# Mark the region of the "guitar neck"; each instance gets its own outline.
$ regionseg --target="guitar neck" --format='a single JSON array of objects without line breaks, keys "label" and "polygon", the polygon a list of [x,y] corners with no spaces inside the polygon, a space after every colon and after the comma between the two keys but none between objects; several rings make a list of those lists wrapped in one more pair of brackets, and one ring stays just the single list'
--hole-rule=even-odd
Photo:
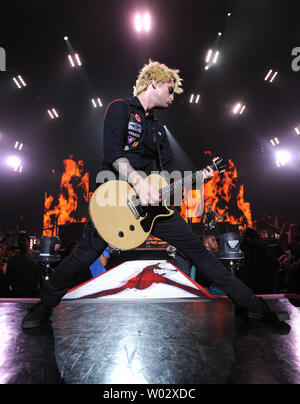
[{"label": "guitar neck", "polygon": [[183,185],[188,186],[192,186],[193,182],[196,180],[197,174],[197,173],[202,172],[206,169],[210,168],[216,172],[217,168],[215,164],[211,165],[206,167],[206,168],[193,173],[188,176],[186,176],[182,179],[180,179],[171,184],[164,187],[160,190],[162,199],[163,201],[167,199],[171,196],[175,194],[177,192],[181,192],[183,187]]}]

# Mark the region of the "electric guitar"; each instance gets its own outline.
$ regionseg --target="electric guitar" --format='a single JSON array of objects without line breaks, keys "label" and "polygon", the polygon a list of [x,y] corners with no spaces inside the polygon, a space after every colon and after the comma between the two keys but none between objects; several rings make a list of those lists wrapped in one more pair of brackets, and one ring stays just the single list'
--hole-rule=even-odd
[{"label": "electric guitar", "polygon": [[[127,250],[135,248],[142,244],[147,238],[151,232],[154,223],[157,218],[171,216],[174,212],[167,207],[167,202],[171,196],[176,192],[182,192],[183,183],[190,180],[191,182],[195,179],[196,173],[184,178],[169,184],[160,174],[151,174],[145,179],[153,186],[160,191],[162,201],[159,206],[153,205],[143,206],[140,202],[139,198],[132,186],[125,181],[119,180],[109,181],[99,186],[93,194],[89,206],[89,215],[100,237],[104,239],[110,246],[123,250]],[[225,171],[225,165],[222,159],[217,157],[209,167],[221,173]]]}]

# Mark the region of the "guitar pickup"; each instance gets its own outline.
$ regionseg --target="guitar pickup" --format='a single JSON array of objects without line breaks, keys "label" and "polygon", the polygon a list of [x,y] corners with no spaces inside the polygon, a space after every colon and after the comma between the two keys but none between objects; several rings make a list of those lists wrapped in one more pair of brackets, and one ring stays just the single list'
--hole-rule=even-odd
[{"label": "guitar pickup", "polygon": [[140,218],[140,215],[133,205],[130,200],[127,199],[127,204],[131,211],[137,220],[138,219]]}]

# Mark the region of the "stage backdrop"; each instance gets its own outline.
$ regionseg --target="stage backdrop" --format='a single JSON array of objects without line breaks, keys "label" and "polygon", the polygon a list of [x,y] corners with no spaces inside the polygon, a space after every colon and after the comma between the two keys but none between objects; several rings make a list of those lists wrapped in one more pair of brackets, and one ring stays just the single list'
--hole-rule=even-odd
[{"label": "stage backdrop", "polygon": [[[43,236],[50,236],[58,234],[59,226],[74,223],[84,223],[88,218],[88,204],[92,193],[89,190],[89,174],[84,168],[84,164],[82,160],[76,162],[71,156],[67,159],[63,160],[63,168],[60,173],[55,173],[57,180],[57,184],[52,185],[52,189],[48,189],[45,193],[44,213],[43,222]],[[204,189],[204,209],[209,204],[221,215],[227,213],[226,217],[224,221],[233,225],[237,225],[242,229],[248,227],[252,227],[252,221],[250,203],[245,201],[244,196],[244,185],[239,183],[237,169],[233,161],[228,159],[228,166],[226,171],[220,175],[217,171],[212,180],[205,184]],[[200,190],[190,190],[188,196],[189,206],[187,206],[185,196],[185,190],[183,190],[183,197],[180,212],[184,219],[193,223],[200,223],[203,218],[199,216],[203,208],[201,205]],[[211,158],[213,154],[209,150],[206,154]]]}]

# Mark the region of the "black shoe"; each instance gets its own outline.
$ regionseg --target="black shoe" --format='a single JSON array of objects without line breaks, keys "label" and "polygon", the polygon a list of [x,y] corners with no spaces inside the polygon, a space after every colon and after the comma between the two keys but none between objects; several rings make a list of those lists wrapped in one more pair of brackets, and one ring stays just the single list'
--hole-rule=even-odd
[{"label": "black shoe", "polygon": [[278,312],[278,313],[271,310],[264,300],[260,298],[261,302],[263,303],[264,309],[264,314],[259,321],[263,324],[267,326],[272,328],[273,330],[278,331],[281,333],[286,334],[290,332],[291,328],[288,324],[283,321],[290,320],[290,315],[286,312]]},{"label": "black shoe", "polygon": [[276,313],[270,309],[270,308],[262,298],[259,298],[263,305],[264,313],[252,312],[247,309],[242,307],[235,304],[234,309],[234,313],[245,320],[249,319],[262,320],[267,313],[271,313],[275,314],[280,321],[286,321],[290,320],[290,316],[289,316],[288,312],[283,311],[277,312]]},{"label": "black shoe", "polygon": [[40,326],[42,323],[47,321],[50,316],[52,312],[52,310],[44,307],[43,303],[42,302],[38,302],[28,309],[28,312],[23,319],[22,324],[22,328],[27,329],[34,328]]},{"label": "black shoe", "polygon": [[266,326],[271,328],[271,329],[276,331],[282,334],[287,334],[290,332],[291,328],[288,324],[283,321],[280,320],[275,312],[270,311],[265,314],[259,321]]},{"label": "black shoe", "polygon": [[257,320],[261,323],[279,332],[284,334],[289,333],[291,327],[287,323],[283,322],[291,319],[288,313],[283,311],[281,312],[276,312],[272,311],[268,305],[260,298],[261,302],[263,303],[264,313],[251,312],[244,308],[240,306],[235,305],[234,310],[235,315],[240,317],[245,320],[251,319],[253,320]]}]

